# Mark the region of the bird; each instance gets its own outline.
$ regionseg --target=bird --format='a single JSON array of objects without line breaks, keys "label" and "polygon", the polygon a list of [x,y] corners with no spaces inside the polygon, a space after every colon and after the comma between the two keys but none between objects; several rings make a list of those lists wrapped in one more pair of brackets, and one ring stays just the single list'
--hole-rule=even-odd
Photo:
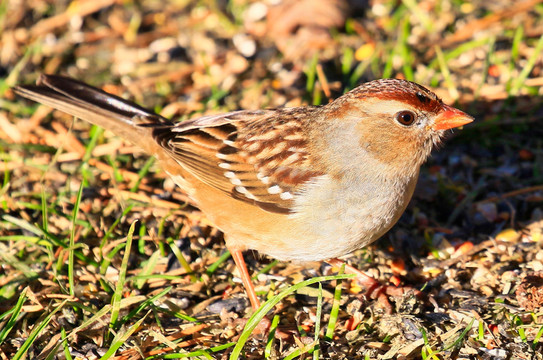
[{"label": "bird", "polygon": [[[296,262],[325,261],[333,265],[342,265],[341,257],[366,246],[384,235],[399,219],[412,197],[421,167],[435,146],[441,143],[447,131],[470,123],[474,119],[464,112],[446,104],[430,90],[416,83],[399,79],[379,79],[364,83],[325,105],[257,110],[241,110],[176,122],[172,121],[129,101],[74,79],[57,75],[41,74],[35,85],[19,85],[12,88],[16,94],[54,108],[104,128],[131,142],[157,158],[161,167],[216,227],[223,232],[226,246],[240,272],[243,284],[253,309],[259,309],[260,303],[243,257],[243,251],[252,250],[279,260]],[[353,266],[347,266],[346,272],[356,273],[364,286],[374,289],[378,282]]]}]

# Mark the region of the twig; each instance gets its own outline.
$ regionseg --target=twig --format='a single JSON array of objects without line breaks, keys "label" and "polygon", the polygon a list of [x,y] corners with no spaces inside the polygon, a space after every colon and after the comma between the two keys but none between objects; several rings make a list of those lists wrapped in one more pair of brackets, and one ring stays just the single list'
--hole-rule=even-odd
[{"label": "twig", "polygon": [[[447,37],[443,40],[439,42],[440,47],[443,49],[447,48],[453,44],[464,41],[472,37],[474,33],[484,30],[506,18],[510,18],[520,13],[529,11],[536,5],[543,2],[543,0],[529,0],[522,2],[515,2],[510,6],[480,19],[476,19],[469,22],[462,27],[453,34]],[[435,50],[432,46],[427,54],[427,58],[433,58],[435,55]]]},{"label": "twig", "polygon": [[30,29],[30,34],[33,38],[50,32],[57,28],[67,24],[73,17],[77,16],[84,17],[114,4],[117,0],[89,0],[87,1],[80,1],[72,4],[78,4],[75,6],[69,6],[65,12],[40,21]]},{"label": "twig", "polygon": [[543,190],[543,185],[536,185],[534,186],[528,187],[516,190],[497,196],[493,196],[483,200],[474,203],[475,205],[484,203],[493,202],[512,197],[532,192],[539,191]]}]

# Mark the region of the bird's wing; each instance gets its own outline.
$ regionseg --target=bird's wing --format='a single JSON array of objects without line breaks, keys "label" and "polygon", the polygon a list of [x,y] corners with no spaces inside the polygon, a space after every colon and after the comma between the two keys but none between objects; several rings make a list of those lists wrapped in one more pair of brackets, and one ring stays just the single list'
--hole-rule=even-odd
[{"label": "bird's wing", "polygon": [[37,85],[16,86],[13,91],[23,96],[58,109],[110,130],[154,155],[159,155],[165,150],[178,163],[203,182],[239,200],[252,203],[268,211],[282,213],[291,213],[294,198],[303,184],[322,174],[314,170],[308,152],[304,121],[318,113],[317,107],[291,108],[254,111],[237,111],[221,115],[207,116],[175,124],[164,118],[133,103],[73,79],[54,75],[41,75]]},{"label": "bird's wing", "polygon": [[307,118],[308,112],[317,111],[317,108],[293,108],[289,109],[250,111],[239,111],[221,115],[204,117],[180,123],[172,127],[158,127],[153,130],[153,135],[158,144],[170,152],[177,162],[203,182],[230,195],[236,199],[254,204],[269,212],[289,213],[293,205],[293,199],[303,184],[322,174],[312,169],[311,160],[308,155],[307,140],[303,124],[298,118]]}]

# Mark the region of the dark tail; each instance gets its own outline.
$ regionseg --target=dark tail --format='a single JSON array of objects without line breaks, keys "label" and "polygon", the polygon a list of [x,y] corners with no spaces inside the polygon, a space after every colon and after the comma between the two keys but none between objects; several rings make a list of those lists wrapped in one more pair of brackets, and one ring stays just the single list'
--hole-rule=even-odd
[{"label": "dark tail", "polygon": [[14,92],[22,96],[62,111],[87,121],[111,131],[117,135],[124,138],[152,154],[156,154],[156,147],[158,146],[152,137],[152,126],[171,125],[170,121],[133,103],[76,80],[65,77],[45,74],[40,76],[37,85],[29,85],[17,86],[13,88]]}]

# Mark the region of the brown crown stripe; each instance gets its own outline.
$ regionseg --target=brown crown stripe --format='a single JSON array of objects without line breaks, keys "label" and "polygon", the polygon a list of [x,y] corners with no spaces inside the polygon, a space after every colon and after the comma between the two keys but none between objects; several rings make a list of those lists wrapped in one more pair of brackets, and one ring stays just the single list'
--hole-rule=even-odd
[{"label": "brown crown stripe", "polygon": [[384,79],[364,84],[339,99],[354,97],[359,98],[370,96],[383,100],[393,100],[403,102],[419,108],[425,111],[432,112],[438,112],[442,105],[442,101],[433,93],[427,89],[415,83],[403,80],[391,79]]}]

